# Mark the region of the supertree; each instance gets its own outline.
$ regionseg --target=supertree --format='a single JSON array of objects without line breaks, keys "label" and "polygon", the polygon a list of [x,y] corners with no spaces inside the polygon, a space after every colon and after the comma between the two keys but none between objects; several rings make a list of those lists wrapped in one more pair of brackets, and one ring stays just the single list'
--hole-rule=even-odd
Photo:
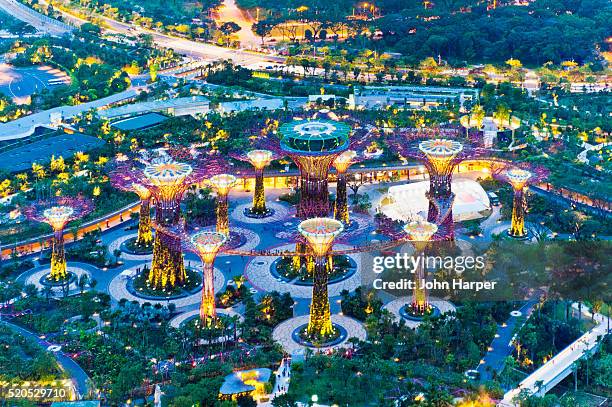
[{"label": "supertree", "polygon": [[293,121],[279,126],[279,132],[282,136],[280,147],[283,153],[291,157],[300,170],[300,200],[297,212],[297,216],[302,219],[327,216],[329,211],[328,174],[331,166],[336,157],[349,148],[349,136],[352,129],[345,123],[326,120],[309,120],[307,121]]},{"label": "supertree", "polygon": [[214,285],[214,261],[219,250],[227,240],[227,236],[221,233],[209,231],[201,231],[190,236],[188,240],[190,245],[199,256],[202,262],[203,270],[203,279],[202,296],[199,313],[201,326],[212,322],[216,317],[216,311]]},{"label": "supertree", "polygon": [[51,261],[50,275],[47,279],[56,282],[67,280],[69,276],[67,269],[64,246],[64,236],[63,232],[66,226],[69,222],[83,217],[91,212],[93,208],[93,204],[90,200],[80,197],[56,197],[34,203],[23,210],[24,215],[29,219],[49,224],[53,230]]},{"label": "supertree", "polygon": [[219,174],[211,177],[208,182],[215,190],[217,194],[216,218],[216,231],[229,237],[230,229],[229,231],[228,202],[228,195],[231,188],[235,186],[237,181],[236,177],[230,174]]},{"label": "supertree", "polygon": [[459,140],[456,132],[445,130],[442,135],[439,129],[429,133],[413,132],[402,133],[393,142],[402,156],[415,159],[423,163],[428,170],[430,182],[430,186],[427,196],[430,202],[428,212],[427,220],[442,226],[447,239],[454,240],[454,232],[452,210],[454,199],[454,194],[451,190],[452,177],[455,169],[462,161],[481,155],[484,150],[476,146],[469,140]]},{"label": "supertree", "polygon": [[307,331],[308,335],[317,338],[321,338],[329,336],[334,333],[331,317],[328,293],[327,287],[328,283],[327,259],[334,240],[344,229],[342,222],[331,218],[312,218],[301,222],[298,226],[298,230],[306,240],[314,255],[315,261],[312,297],[310,309],[310,316]]},{"label": "supertree", "polygon": [[354,150],[347,150],[336,157],[332,164],[336,170],[337,174],[337,181],[336,198],[334,210],[334,218],[340,221],[347,225],[350,223],[350,219],[348,207],[347,192],[347,175],[346,173],[348,169],[355,161],[357,154]]},{"label": "supertree", "polygon": [[511,226],[508,231],[508,235],[514,238],[521,239],[527,238],[528,233],[525,227],[525,213],[527,205],[524,192],[529,183],[535,183],[539,182],[546,177],[547,172],[543,167],[529,166],[526,163],[519,166],[509,165],[493,173],[494,177],[509,183],[512,187],[513,191],[513,202]]},{"label": "supertree", "polygon": [[146,248],[152,245],[153,241],[153,235],[151,225],[151,199],[152,195],[150,189],[139,183],[138,180],[132,172],[118,173],[111,172],[111,181],[113,186],[119,189],[137,194],[140,200],[138,231],[137,236],[135,241],[135,245],[142,248]]},{"label": "supertree", "polygon": [[272,211],[266,208],[264,181],[264,170],[273,160],[277,158],[275,153],[273,151],[266,149],[256,149],[248,152],[244,155],[240,155],[241,159],[248,161],[254,167],[255,173],[255,185],[253,199],[253,206],[245,211],[245,215],[261,218],[271,215]]},{"label": "supertree", "polygon": [[[155,203],[155,223],[163,227],[178,225],[181,216],[180,205],[184,194],[191,185],[198,184],[213,174],[217,174],[222,166],[218,161],[212,158],[200,159],[194,156],[192,152],[184,150],[169,150],[151,159],[141,157],[116,163],[116,167],[111,172],[111,177],[124,185],[135,183],[143,186],[150,191]],[[155,234],[153,244],[153,256],[152,265],[147,278],[147,283],[152,289],[159,290],[171,289],[178,285],[183,285],[186,277],[180,239],[170,236],[164,236],[163,230]]]},{"label": "supertree", "polygon": [[[406,224],[403,228],[415,248],[416,253],[413,255],[416,257],[424,253],[429,242],[438,229],[436,224],[420,220],[422,221],[414,221]],[[419,315],[425,315],[431,310],[426,289],[422,283],[425,279],[425,268],[423,262],[419,262],[414,272],[414,283],[413,296],[410,310],[412,314]]]}]

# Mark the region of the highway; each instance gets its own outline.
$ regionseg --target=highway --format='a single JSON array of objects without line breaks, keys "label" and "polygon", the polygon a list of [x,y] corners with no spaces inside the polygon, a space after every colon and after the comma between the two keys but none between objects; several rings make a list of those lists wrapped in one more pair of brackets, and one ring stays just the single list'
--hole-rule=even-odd
[{"label": "highway", "polygon": [[20,20],[29,24],[38,30],[39,32],[48,34],[54,36],[61,36],[72,31],[71,27],[59,21],[52,19],[29,8],[14,0],[0,0],[0,9],[4,10],[6,13]]}]

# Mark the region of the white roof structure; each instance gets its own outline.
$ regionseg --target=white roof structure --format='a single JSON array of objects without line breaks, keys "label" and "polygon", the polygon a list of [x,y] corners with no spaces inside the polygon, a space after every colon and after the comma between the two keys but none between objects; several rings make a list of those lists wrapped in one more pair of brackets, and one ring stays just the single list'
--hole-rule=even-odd
[{"label": "white roof structure", "polygon": [[[382,198],[379,204],[380,210],[387,216],[395,220],[406,221],[413,220],[419,216],[426,219],[429,205],[429,201],[425,195],[429,188],[429,181],[424,181],[407,184],[394,186],[390,187],[386,196]],[[451,183],[451,189],[455,194],[455,200],[453,206],[453,217],[455,222],[481,218],[484,217],[483,211],[490,209],[490,203],[486,192],[478,182],[470,179],[457,179]]]}]

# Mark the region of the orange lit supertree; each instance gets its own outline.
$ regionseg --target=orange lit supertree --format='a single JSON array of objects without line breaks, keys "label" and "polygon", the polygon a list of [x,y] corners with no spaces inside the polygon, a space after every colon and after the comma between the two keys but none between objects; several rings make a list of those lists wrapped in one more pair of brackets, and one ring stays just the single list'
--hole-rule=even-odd
[{"label": "orange lit supertree", "polygon": [[[194,156],[192,152],[182,149],[178,150],[169,150],[163,154],[151,159],[145,158],[139,158],[117,163],[111,174],[114,179],[127,183],[136,183],[143,186],[150,191],[155,203],[155,223],[164,227],[178,226],[181,215],[180,204],[184,194],[190,186],[200,183],[207,178],[221,171],[224,163],[211,157],[202,158]],[[163,232],[155,234],[153,245],[153,256],[152,265],[147,278],[148,285],[153,289],[158,290],[170,289],[184,284],[186,276],[180,240],[171,236],[163,236]]]},{"label": "orange lit supertree", "polygon": [[203,270],[203,279],[202,296],[199,313],[201,326],[209,324],[217,317],[216,310],[214,286],[214,261],[219,250],[227,240],[227,235],[218,232],[206,231],[202,231],[191,235],[186,240],[193,251],[197,253],[202,262]]},{"label": "orange lit supertree", "polygon": [[240,153],[235,153],[231,155],[232,157],[242,161],[248,161],[253,167],[255,171],[255,185],[253,199],[253,206],[246,209],[244,215],[249,217],[262,218],[273,215],[273,210],[266,207],[264,180],[264,169],[274,160],[278,158],[278,155],[273,150],[261,148],[248,151],[246,154]]},{"label": "orange lit supertree", "polygon": [[60,196],[38,201],[23,209],[23,213],[28,219],[49,224],[53,230],[51,261],[50,273],[48,279],[53,282],[59,282],[67,280],[69,276],[65,255],[64,244],[64,230],[67,224],[72,221],[81,218],[90,213],[93,209],[93,201],[80,197],[74,197]]},{"label": "orange lit supertree", "polygon": [[313,218],[302,221],[297,228],[300,233],[306,240],[314,255],[314,268],[312,297],[310,309],[310,316],[307,328],[307,334],[313,338],[319,340],[334,334],[334,329],[332,324],[328,292],[328,275],[327,260],[335,238],[345,229],[341,221],[330,218]]},{"label": "orange lit supertree", "polygon": [[[419,256],[425,252],[427,246],[431,239],[438,230],[438,226],[436,224],[421,220],[410,222],[404,225],[403,229],[413,244],[416,252],[413,257]],[[422,284],[426,277],[424,264],[419,262],[414,273],[414,287],[412,301],[410,305],[410,310],[413,315],[425,315],[431,311],[431,307],[428,301],[427,289]]]},{"label": "orange lit supertree", "polygon": [[139,248],[150,248],[153,243],[153,235],[151,225],[151,199],[152,195],[150,189],[138,182],[140,178],[134,177],[133,173],[128,171],[124,173],[117,173],[111,172],[111,182],[114,187],[128,192],[132,192],[137,194],[140,200],[139,216],[138,231],[135,243]]},{"label": "orange lit supertree", "polygon": [[236,185],[237,181],[236,177],[230,174],[216,174],[208,179],[208,182],[212,188],[214,188],[217,194],[216,213],[216,231],[227,236],[230,235],[228,210],[229,208],[228,195],[232,187]]},{"label": "orange lit supertree", "polygon": [[336,157],[332,164],[336,170],[337,174],[337,178],[336,197],[334,209],[334,217],[346,225],[350,223],[347,194],[347,171],[350,166],[356,162],[357,154],[354,150],[347,150]]},{"label": "orange lit supertree", "polygon": [[540,182],[547,177],[548,172],[545,168],[522,163],[517,165],[509,164],[502,168],[492,173],[494,177],[511,185],[513,190],[513,202],[511,226],[508,231],[508,235],[514,238],[520,239],[524,239],[528,237],[528,232],[525,227],[525,213],[527,206],[525,194],[525,190],[529,184]]},{"label": "orange lit supertree", "polygon": [[428,212],[427,220],[442,226],[445,231],[445,239],[454,240],[454,232],[452,206],[454,201],[454,194],[451,189],[453,172],[462,161],[480,156],[486,151],[470,139],[460,138],[460,132],[454,129],[431,129],[427,132],[417,131],[404,131],[397,133],[392,140],[392,144],[403,157],[410,158],[420,161],[428,169],[430,186],[427,196],[430,202]]}]

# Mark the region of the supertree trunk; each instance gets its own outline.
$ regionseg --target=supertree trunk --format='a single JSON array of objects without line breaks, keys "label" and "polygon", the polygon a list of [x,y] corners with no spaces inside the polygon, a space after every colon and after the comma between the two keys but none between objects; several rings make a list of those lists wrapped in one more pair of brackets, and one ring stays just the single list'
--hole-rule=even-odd
[{"label": "supertree trunk", "polygon": [[336,219],[342,222],[346,225],[350,223],[349,213],[347,199],[347,180],[345,172],[338,175],[335,206],[334,215]]},{"label": "supertree trunk", "polygon": [[[149,285],[156,290],[163,290],[167,288],[171,289],[178,285],[182,285],[185,283],[186,275],[182,253],[180,238],[168,235],[159,229],[154,238],[152,266],[148,278]],[[162,203],[158,202],[156,206],[156,221],[160,224],[166,226],[177,225],[179,218],[179,211],[178,202]]]},{"label": "supertree trunk", "polygon": [[451,182],[452,178],[449,176],[430,176],[430,189],[426,195],[429,201],[427,221],[441,225],[439,230],[443,231],[442,240],[451,241],[455,241],[453,214],[452,208],[454,201],[454,195],[451,190]]},{"label": "supertree trunk", "polygon": [[[414,279],[415,285],[413,291],[412,307],[414,312],[418,314],[424,314],[429,307],[428,298],[426,289],[423,285],[423,283],[426,279],[425,269],[423,264],[420,262],[417,267],[414,274]],[[424,245],[419,242],[415,242],[416,253],[414,255],[418,255],[424,252]]]},{"label": "supertree trunk", "polygon": [[524,188],[523,187],[514,189],[513,204],[511,227],[510,226],[509,235],[517,238],[522,238],[526,236],[526,232],[524,222],[524,216],[526,203],[525,200]]},{"label": "supertree trunk", "polygon": [[297,216],[301,219],[306,219],[314,217],[324,217],[328,215],[329,207],[329,196],[327,180],[308,178],[301,178],[301,194]]},{"label": "supertree trunk", "polygon": [[136,243],[136,245],[141,247],[146,246],[150,246],[153,241],[153,236],[151,227],[150,206],[150,199],[142,199],[139,212],[139,216],[138,233]]},{"label": "supertree trunk", "polygon": [[50,279],[56,282],[67,279],[68,278],[67,265],[65,256],[64,241],[63,228],[58,230],[54,231],[54,235],[52,241],[51,266],[50,275]]},{"label": "supertree trunk", "polygon": [[229,229],[228,206],[228,196],[224,194],[222,195],[218,195],[216,213],[217,217],[216,222],[216,231],[224,234],[229,237]]},{"label": "supertree trunk", "polygon": [[314,280],[311,305],[310,310],[310,316],[307,329],[307,333],[316,337],[321,337],[329,335],[333,333],[333,328],[331,318],[330,307],[327,286],[328,282],[327,261],[327,256],[316,256],[315,261]]},{"label": "supertree trunk", "polygon": [[200,317],[201,327],[209,324],[217,317],[216,310],[214,284],[214,268],[213,263],[203,262],[203,282],[202,295],[199,313]]},{"label": "supertree trunk", "polygon": [[267,211],[265,199],[264,176],[263,169],[259,170],[260,169],[256,170],[255,185],[254,193],[253,198],[253,206],[251,210],[252,213],[260,215],[265,214]]}]

